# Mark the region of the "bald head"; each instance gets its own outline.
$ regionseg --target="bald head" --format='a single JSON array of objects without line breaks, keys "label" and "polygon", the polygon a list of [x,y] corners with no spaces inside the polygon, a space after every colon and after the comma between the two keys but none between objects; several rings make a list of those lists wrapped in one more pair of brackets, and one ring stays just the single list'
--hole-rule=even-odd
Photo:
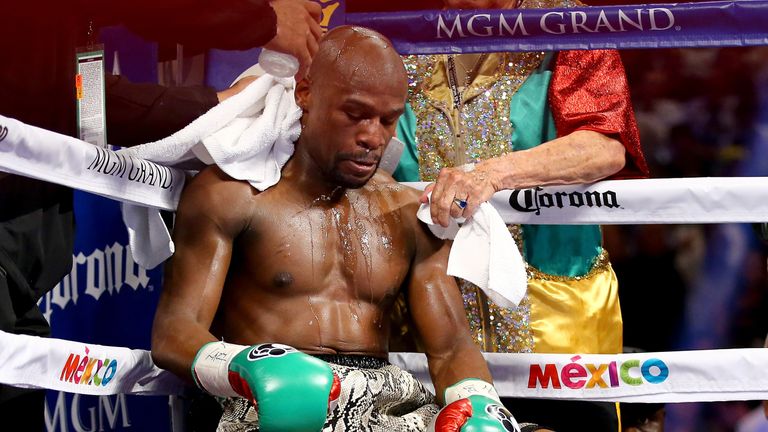
[{"label": "bald head", "polygon": [[389,39],[377,32],[366,28],[353,26],[341,26],[329,31],[321,40],[318,51],[313,59],[309,74],[310,81],[314,84],[327,84],[323,81],[329,78],[336,78],[342,82],[346,82],[353,85],[361,83],[368,79],[387,80],[395,84],[407,85],[407,76],[400,56],[394,49]]},{"label": "bald head", "polygon": [[402,61],[388,39],[373,31],[358,27],[345,26],[332,30],[323,38],[306,79],[297,83],[295,93],[297,105],[303,110],[302,129],[293,159],[304,161],[306,171],[318,173],[331,184],[351,188],[361,187],[374,175],[382,154],[395,132],[398,119],[405,109],[408,81]]}]

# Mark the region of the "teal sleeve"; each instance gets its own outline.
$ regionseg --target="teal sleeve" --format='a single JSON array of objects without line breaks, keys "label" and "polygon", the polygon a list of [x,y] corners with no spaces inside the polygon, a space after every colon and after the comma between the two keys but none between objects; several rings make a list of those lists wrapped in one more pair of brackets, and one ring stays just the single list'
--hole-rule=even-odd
[{"label": "teal sleeve", "polygon": [[551,61],[551,53],[542,62],[542,66],[528,77],[512,98],[510,105],[510,120],[513,131],[511,140],[514,151],[531,149],[542,143],[556,138],[556,130],[553,116],[549,108],[548,99],[548,91],[552,73],[547,67]]},{"label": "teal sleeve", "polygon": [[[523,253],[526,262],[544,273],[561,276],[576,277],[584,275],[590,271],[595,258],[601,251],[602,236],[599,227],[594,225],[522,225],[524,242]],[[557,134],[553,116],[548,101],[548,91],[552,73],[550,66],[553,62],[552,54],[548,54],[539,69],[530,75],[514,95],[510,105],[510,121],[513,128],[512,145],[514,150],[527,150],[556,138]]]},{"label": "teal sleeve", "polygon": [[403,142],[405,147],[398,165],[393,175],[396,180],[402,182],[415,182],[420,181],[418,161],[418,156],[415,133],[416,129],[416,118],[409,104],[406,103],[404,112],[399,119],[397,126],[397,136]]}]

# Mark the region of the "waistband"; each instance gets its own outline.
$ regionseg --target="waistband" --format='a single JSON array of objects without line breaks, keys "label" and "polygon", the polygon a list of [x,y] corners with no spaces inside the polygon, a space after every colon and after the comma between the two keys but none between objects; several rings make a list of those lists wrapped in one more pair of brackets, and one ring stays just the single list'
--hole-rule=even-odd
[{"label": "waistband", "polygon": [[360,355],[332,354],[312,354],[313,356],[329,363],[348,367],[374,369],[378,369],[383,367],[389,365],[389,361],[384,358],[370,356]]}]

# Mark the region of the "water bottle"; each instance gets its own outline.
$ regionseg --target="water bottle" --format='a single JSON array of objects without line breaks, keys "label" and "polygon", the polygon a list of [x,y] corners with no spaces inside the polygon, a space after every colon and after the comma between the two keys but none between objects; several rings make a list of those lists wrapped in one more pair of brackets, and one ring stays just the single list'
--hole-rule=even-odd
[{"label": "water bottle", "polygon": [[276,77],[286,78],[295,76],[299,68],[299,62],[294,56],[287,54],[266,49],[262,49],[258,60],[259,64],[264,71]]}]

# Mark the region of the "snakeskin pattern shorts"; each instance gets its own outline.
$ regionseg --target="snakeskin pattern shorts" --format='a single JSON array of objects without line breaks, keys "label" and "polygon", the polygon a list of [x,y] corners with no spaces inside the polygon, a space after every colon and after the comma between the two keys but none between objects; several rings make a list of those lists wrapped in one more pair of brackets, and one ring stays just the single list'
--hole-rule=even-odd
[{"label": "snakeskin pattern shorts", "polygon": [[[323,428],[322,432],[408,432],[425,431],[430,421],[439,409],[432,394],[417,380],[409,373],[384,361],[361,362],[353,356],[334,356],[334,359],[325,359],[340,379],[341,385],[341,393],[336,407],[330,414]],[[242,398],[229,398],[222,401],[224,412],[216,432],[255,432],[259,430],[257,412],[249,402]],[[358,367],[342,365],[337,363],[363,365]]]}]

